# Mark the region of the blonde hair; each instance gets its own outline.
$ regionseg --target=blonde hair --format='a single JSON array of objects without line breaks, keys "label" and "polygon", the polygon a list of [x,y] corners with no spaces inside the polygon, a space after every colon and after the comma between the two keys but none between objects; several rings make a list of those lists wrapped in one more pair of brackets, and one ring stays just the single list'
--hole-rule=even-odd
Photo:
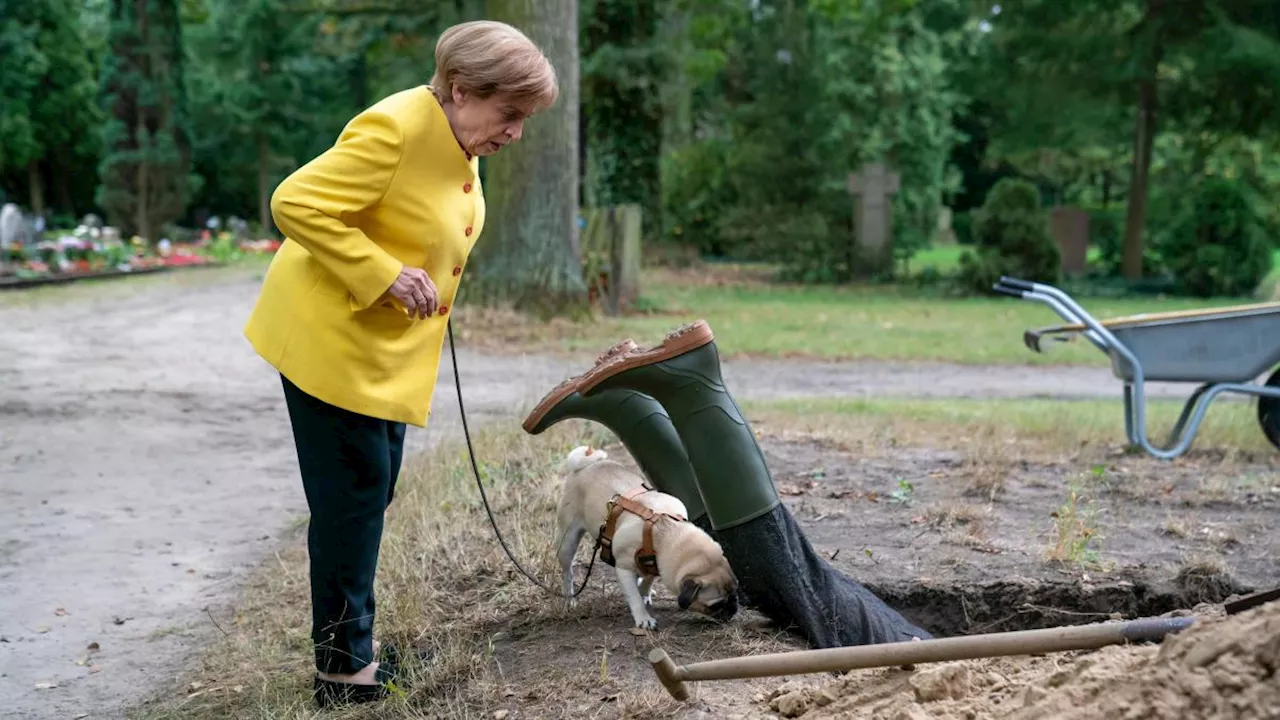
[{"label": "blonde hair", "polygon": [[429,84],[443,103],[452,101],[454,86],[483,99],[498,94],[508,95],[517,102],[531,104],[540,109],[548,107],[558,98],[558,83],[555,71],[548,59],[528,37],[510,25],[494,21],[473,21],[455,25],[445,30],[438,39],[435,50],[436,69]]}]

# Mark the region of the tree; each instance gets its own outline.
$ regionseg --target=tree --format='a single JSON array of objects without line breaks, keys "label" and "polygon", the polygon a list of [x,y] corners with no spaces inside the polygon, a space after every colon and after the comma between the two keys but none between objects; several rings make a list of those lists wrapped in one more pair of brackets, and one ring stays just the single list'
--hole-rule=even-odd
[{"label": "tree", "polygon": [[541,47],[557,70],[561,91],[556,105],[527,122],[522,140],[486,161],[485,187],[488,211],[484,235],[474,251],[474,267],[467,294],[484,302],[513,302],[526,309],[550,313],[571,312],[585,307],[586,289],[582,271],[577,219],[579,86],[578,53],[578,0],[489,0],[489,17],[515,26]]},{"label": "tree", "polygon": [[587,117],[587,202],[593,205],[638,204],[642,207],[647,237],[654,237],[661,230],[660,159],[663,129],[661,81],[663,61],[657,35],[666,2],[658,0],[588,0],[584,5],[582,95]]},{"label": "tree", "polygon": [[40,79],[47,72],[48,60],[37,48],[37,28],[19,20],[18,7],[29,0],[0,0],[0,19],[0,57],[6,58],[0,65],[0,124],[0,171],[23,169],[38,159],[40,152],[34,121],[35,95]]},{"label": "tree", "polygon": [[204,88],[195,91],[209,95],[201,100],[209,112],[219,113],[218,137],[224,153],[244,148],[251,160],[259,222],[263,233],[274,232],[269,202],[279,171],[279,149],[288,146],[291,132],[308,125],[308,106],[325,79],[336,71],[335,64],[311,52],[320,16],[298,16],[287,11],[288,3],[278,0],[248,0],[244,2],[213,2],[208,18],[193,35],[193,44],[201,50],[205,61]]},{"label": "tree", "polygon": [[[1280,56],[1280,13],[1266,0],[1080,0],[1071,4],[1047,0],[1030,0],[1006,5],[991,20],[990,75],[1005,82],[986,82],[1005,109],[1005,130],[1022,133],[1025,149],[1071,146],[1061,129],[1094,138],[1111,123],[1097,119],[1128,116],[1131,126],[1129,187],[1121,272],[1132,281],[1142,276],[1151,173],[1157,137],[1163,127],[1180,127],[1194,132],[1208,128],[1248,133],[1260,131],[1276,110]],[[1017,101],[1038,97],[1038,102]]]},{"label": "tree", "polygon": [[111,0],[109,50],[102,73],[102,91],[109,118],[102,132],[106,153],[100,162],[100,183],[96,200],[125,235],[138,235],[155,242],[164,225],[178,218],[186,208],[191,188],[189,173],[191,145],[188,127],[186,91],[184,83],[182,30],[177,0]]},{"label": "tree", "polygon": [[75,158],[94,152],[93,134],[98,121],[94,100],[94,69],[86,51],[78,8],[68,0],[0,0],[0,15],[6,18],[0,33],[0,55],[6,58],[4,70],[0,70],[0,97],[6,98],[5,109],[0,114],[0,128],[5,148],[0,166],[20,167],[26,172],[29,200],[34,214],[45,215],[46,168],[53,171],[58,207],[67,212],[75,212],[69,189]]}]

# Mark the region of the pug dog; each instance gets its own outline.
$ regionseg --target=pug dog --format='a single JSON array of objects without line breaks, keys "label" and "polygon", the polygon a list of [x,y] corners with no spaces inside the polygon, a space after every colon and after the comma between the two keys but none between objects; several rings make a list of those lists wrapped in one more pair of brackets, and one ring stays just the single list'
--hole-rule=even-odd
[{"label": "pug dog", "polygon": [[[706,532],[687,520],[687,509],[677,497],[654,490],[645,490],[633,500],[657,513],[651,536],[659,578],[677,600],[679,607],[723,622],[733,617],[738,609],[737,580],[721,548]],[[608,518],[611,499],[644,488],[644,478],[616,461],[609,460],[606,451],[581,445],[570,452],[564,464],[564,487],[558,510],[557,529],[560,540],[558,556],[563,572],[563,585],[566,598],[573,594],[572,566],[576,552],[584,534],[598,540]],[[645,520],[624,509],[616,520],[612,542],[615,573],[636,627],[651,630],[657,628],[657,621],[649,614],[655,577],[637,567],[636,553],[642,546]]]}]

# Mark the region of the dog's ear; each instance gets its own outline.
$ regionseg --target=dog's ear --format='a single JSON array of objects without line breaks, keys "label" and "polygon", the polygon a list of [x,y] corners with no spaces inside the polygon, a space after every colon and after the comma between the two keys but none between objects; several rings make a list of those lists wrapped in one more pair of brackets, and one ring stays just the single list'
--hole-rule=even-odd
[{"label": "dog's ear", "polygon": [[691,578],[687,578],[682,582],[680,592],[678,598],[678,607],[682,610],[687,610],[693,601],[701,587],[701,584]]}]

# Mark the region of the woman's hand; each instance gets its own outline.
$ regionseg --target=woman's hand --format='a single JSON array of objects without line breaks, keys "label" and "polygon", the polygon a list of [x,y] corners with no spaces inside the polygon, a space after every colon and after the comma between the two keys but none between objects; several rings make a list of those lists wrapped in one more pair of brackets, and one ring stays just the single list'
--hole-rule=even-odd
[{"label": "woman's hand", "polygon": [[405,266],[387,292],[405,305],[411,317],[425,318],[435,313],[438,306],[437,288],[423,269]]}]

